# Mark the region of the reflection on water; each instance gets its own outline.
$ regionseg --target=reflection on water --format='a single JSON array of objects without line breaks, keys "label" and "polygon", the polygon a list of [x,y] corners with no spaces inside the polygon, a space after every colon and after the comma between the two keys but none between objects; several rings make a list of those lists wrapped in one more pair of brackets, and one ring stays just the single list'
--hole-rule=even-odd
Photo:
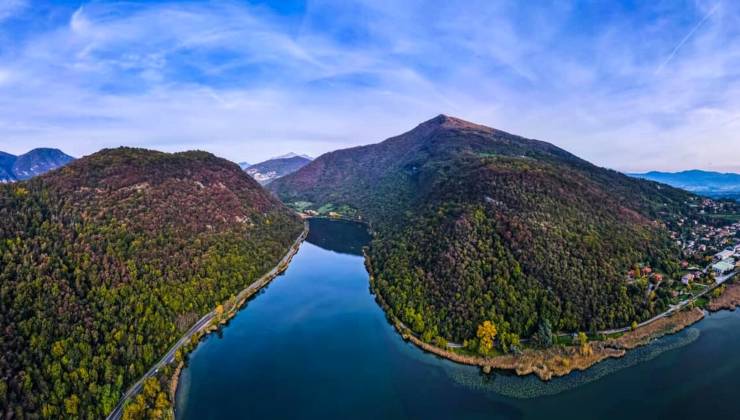
[{"label": "reflection on water", "polygon": [[355,255],[362,255],[362,247],[368,244],[371,238],[366,226],[362,224],[358,223],[339,220],[333,220],[321,218],[314,218],[309,220],[310,228],[307,241],[324,249],[340,253]]},{"label": "reflection on water", "polygon": [[737,391],[740,387],[740,359],[735,355],[740,346],[740,313],[719,313],[682,332],[630,352],[622,359],[611,359],[584,371],[545,383],[533,376],[523,378],[505,374],[482,375],[477,368],[459,365],[426,353],[401,339],[369,293],[368,278],[360,252],[370,237],[362,225],[325,220],[311,220],[311,233],[284,274],[273,281],[266,290],[248,303],[219,335],[209,335],[191,355],[188,366],[183,372],[176,400],[176,416],[180,419],[266,418],[297,419],[548,419],[557,418],[580,419],[703,418],[709,412],[715,417],[738,418]]}]

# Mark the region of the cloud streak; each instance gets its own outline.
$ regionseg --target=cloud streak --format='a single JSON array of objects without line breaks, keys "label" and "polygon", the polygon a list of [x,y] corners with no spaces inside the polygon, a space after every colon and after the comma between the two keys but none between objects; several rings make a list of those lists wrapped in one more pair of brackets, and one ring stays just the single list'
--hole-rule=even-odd
[{"label": "cloud streak", "polygon": [[[550,141],[598,164],[628,171],[698,167],[740,171],[740,144],[736,135],[740,110],[740,11],[726,5],[709,9],[671,2],[637,8],[616,2],[598,5],[569,3],[526,5],[515,2],[469,1],[465,7],[425,1],[396,2],[378,1],[340,2],[317,0],[286,9],[286,3],[260,5],[238,2],[186,3],[131,3],[93,2],[71,10],[57,5],[42,10],[20,9],[0,27],[0,40],[12,39],[14,43],[0,43],[0,150],[19,153],[36,146],[57,146],[77,156],[123,144],[171,151],[198,148],[235,160],[256,161],[291,151],[316,155],[338,148],[374,142],[402,132],[439,113],[448,113],[523,135]],[[700,21],[686,36],[685,21]],[[671,63],[671,72],[654,70]]]},{"label": "cloud streak", "polygon": [[661,64],[656,70],[655,74],[660,74],[663,69],[673,58],[681,48],[694,34],[712,15],[716,12],[720,5],[718,2],[684,37],[674,48],[665,60]]}]

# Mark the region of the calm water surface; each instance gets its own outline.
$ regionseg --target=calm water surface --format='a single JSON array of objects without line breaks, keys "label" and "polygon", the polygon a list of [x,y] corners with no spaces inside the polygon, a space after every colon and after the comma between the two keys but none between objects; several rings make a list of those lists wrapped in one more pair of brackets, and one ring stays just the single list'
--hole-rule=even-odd
[{"label": "calm water surface", "polygon": [[485,377],[475,368],[455,364],[424,353],[401,339],[389,324],[368,289],[368,279],[359,250],[369,237],[361,226],[349,223],[313,220],[310,235],[286,271],[246,305],[220,334],[209,335],[194,351],[182,376],[176,403],[176,416],[181,419],[279,418],[286,419],[363,419],[438,418],[523,419],[556,418],[579,419],[672,419],[718,417],[740,419],[740,314],[724,312],[711,316],[694,327],[627,354],[626,358],[604,362],[589,370],[546,383],[531,377],[522,378],[500,374]]}]

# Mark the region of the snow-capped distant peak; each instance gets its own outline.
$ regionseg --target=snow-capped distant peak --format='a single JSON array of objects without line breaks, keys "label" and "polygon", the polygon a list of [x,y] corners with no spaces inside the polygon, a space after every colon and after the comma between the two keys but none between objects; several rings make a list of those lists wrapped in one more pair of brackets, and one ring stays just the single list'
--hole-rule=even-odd
[{"label": "snow-capped distant peak", "polygon": [[305,154],[300,154],[300,155],[293,152],[291,152],[286,154],[272,158],[273,159],[285,159],[297,157],[301,157],[309,160],[313,160],[313,158],[312,157]]}]

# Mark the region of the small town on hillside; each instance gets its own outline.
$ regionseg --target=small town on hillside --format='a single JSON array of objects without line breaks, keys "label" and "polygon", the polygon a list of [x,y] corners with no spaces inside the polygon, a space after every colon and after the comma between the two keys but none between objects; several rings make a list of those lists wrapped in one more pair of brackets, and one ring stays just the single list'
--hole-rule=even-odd
[{"label": "small town on hillside", "polygon": [[712,296],[718,296],[725,290],[724,283],[733,278],[740,269],[740,221],[737,217],[737,203],[704,198],[690,206],[696,209],[696,214],[678,217],[668,227],[671,231],[671,237],[681,250],[680,273],[676,278],[671,278],[646,264],[635,265],[627,274],[628,284],[643,285],[652,300],[659,296],[665,296],[671,308],[685,305],[694,300],[701,306],[705,305],[709,299],[705,295],[712,291]]}]

